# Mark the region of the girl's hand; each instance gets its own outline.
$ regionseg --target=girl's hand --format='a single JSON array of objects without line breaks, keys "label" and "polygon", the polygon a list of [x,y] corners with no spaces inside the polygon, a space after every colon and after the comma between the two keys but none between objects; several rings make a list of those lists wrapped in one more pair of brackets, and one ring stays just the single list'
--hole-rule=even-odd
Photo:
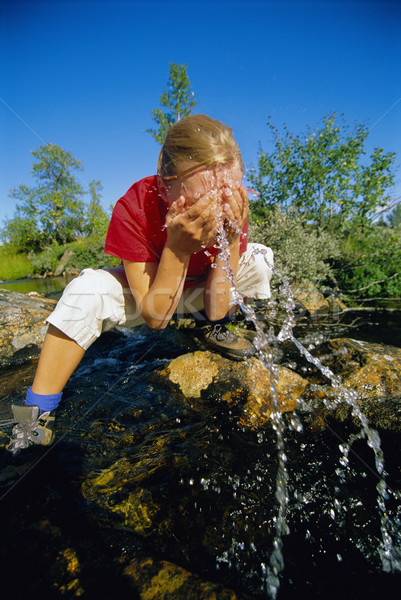
[{"label": "girl's hand", "polygon": [[182,195],[175,201],[171,205],[166,218],[166,222],[168,238],[167,243],[176,254],[186,256],[198,252],[203,248],[211,247],[215,243],[217,234],[217,220],[215,214],[215,197],[212,195],[206,195],[188,206],[188,200]]},{"label": "girl's hand", "polygon": [[224,214],[226,215],[225,226],[224,226],[229,243],[234,242],[239,237],[242,228],[248,216],[249,208],[248,196],[245,189],[242,185],[237,188],[224,188],[222,197]]}]

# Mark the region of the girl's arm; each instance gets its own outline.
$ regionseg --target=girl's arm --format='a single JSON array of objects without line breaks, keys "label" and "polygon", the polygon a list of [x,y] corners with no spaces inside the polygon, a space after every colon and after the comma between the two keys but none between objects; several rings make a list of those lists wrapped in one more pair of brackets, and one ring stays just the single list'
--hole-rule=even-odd
[{"label": "girl's arm", "polygon": [[210,247],[215,241],[217,230],[217,225],[213,217],[212,198],[204,197],[184,212],[185,198],[181,197],[171,205],[166,219],[167,231],[167,241],[163,250],[159,263],[140,263],[124,260],[124,267],[130,288],[137,305],[145,321],[151,328],[162,329],[166,327],[173,315],[181,297],[191,255],[205,247]]}]

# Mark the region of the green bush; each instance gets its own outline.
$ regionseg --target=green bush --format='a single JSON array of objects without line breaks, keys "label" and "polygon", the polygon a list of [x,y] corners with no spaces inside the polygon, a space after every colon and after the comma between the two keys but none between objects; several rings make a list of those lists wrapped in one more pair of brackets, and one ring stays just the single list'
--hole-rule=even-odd
[{"label": "green bush", "polygon": [[381,225],[360,230],[356,229],[349,233],[343,244],[342,261],[338,262],[335,269],[337,281],[344,292],[355,300],[363,300],[376,297],[397,298],[401,297],[401,227],[392,228]]},{"label": "green bush", "polygon": [[34,273],[44,275],[53,272],[57,266],[62,255],[65,249],[63,245],[54,242],[44,250],[38,254],[32,253],[29,254],[29,258],[33,266]]},{"label": "green bush", "polygon": [[269,212],[265,221],[261,222],[250,222],[249,233],[250,241],[262,243],[272,248],[275,256],[275,265],[282,276],[290,282],[306,278],[312,280],[318,285],[328,281],[332,276],[331,261],[340,257],[341,252],[339,242],[334,234],[327,232],[321,232],[305,225],[300,215],[282,211],[277,204]]},{"label": "green bush", "polygon": [[69,265],[70,266],[80,270],[90,267],[96,269],[116,266],[120,264],[121,260],[110,256],[104,253],[105,237],[92,236],[82,241],[72,243],[68,246],[74,253]]},{"label": "green bush", "polygon": [[54,272],[62,256],[66,249],[70,249],[73,253],[72,257],[66,267],[80,270],[90,267],[95,269],[115,266],[119,264],[121,260],[109,256],[104,253],[104,237],[94,236],[80,241],[70,243],[66,245],[61,245],[56,242],[49,246],[42,252],[38,254],[30,254],[29,257],[32,263],[34,273],[39,274],[48,274]]}]

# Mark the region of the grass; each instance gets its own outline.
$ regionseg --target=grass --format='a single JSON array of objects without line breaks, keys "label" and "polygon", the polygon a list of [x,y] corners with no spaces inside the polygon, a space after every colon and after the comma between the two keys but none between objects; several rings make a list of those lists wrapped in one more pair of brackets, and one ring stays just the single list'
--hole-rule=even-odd
[{"label": "grass", "polygon": [[0,246],[0,280],[4,281],[24,278],[29,274],[33,272],[32,262],[28,259],[26,254],[17,254],[9,249]]}]

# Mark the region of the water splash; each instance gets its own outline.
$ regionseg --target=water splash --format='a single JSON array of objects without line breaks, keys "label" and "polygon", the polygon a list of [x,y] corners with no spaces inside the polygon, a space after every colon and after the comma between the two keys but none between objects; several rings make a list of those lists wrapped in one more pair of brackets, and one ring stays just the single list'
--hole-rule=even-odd
[{"label": "water splash", "polygon": [[[296,323],[294,314],[295,304],[291,288],[275,267],[268,261],[265,250],[255,249],[250,260],[255,260],[255,255],[262,253],[268,267],[282,282],[280,289],[284,298],[285,317],[278,335],[274,334],[273,328],[265,329],[265,325],[258,318],[252,306],[246,303],[235,284],[235,274],[230,263],[230,250],[223,223],[220,221],[216,247],[219,251],[219,255],[224,265],[223,270],[230,283],[231,305],[239,307],[245,318],[253,324],[257,335],[253,342],[257,350],[257,355],[267,369],[270,375],[273,408],[271,417],[272,427],[275,432],[278,462],[275,493],[277,504],[277,514],[275,518],[275,532],[272,551],[268,562],[261,562],[262,577],[269,597],[275,600],[280,586],[280,573],[284,570],[283,536],[290,532],[286,516],[289,500],[287,462],[284,438],[286,425],[281,413],[277,396],[277,370],[270,347],[272,342],[291,342],[308,362],[316,367],[330,382],[336,393],[336,400],[328,399],[324,401],[327,408],[334,409],[344,401],[350,406],[352,415],[359,421],[361,428],[360,432],[339,445],[341,456],[339,462],[345,469],[348,465],[348,456],[353,442],[357,439],[366,439],[369,447],[373,450],[378,481],[376,486],[377,494],[377,504],[380,516],[382,538],[378,551],[384,572],[401,571],[401,544],[399,524],[391,520],[386,509],[386,502],[391,492],[386,483],[386,473],[384,469],[384,457],[378,432],[369,425],[367,417],[359,406],[357,393],[344,387],[340,379],[305,347],[293,334],[293,329]],[[302,425],[294,411],[289,427],[297,431],[302,431]]]}]

